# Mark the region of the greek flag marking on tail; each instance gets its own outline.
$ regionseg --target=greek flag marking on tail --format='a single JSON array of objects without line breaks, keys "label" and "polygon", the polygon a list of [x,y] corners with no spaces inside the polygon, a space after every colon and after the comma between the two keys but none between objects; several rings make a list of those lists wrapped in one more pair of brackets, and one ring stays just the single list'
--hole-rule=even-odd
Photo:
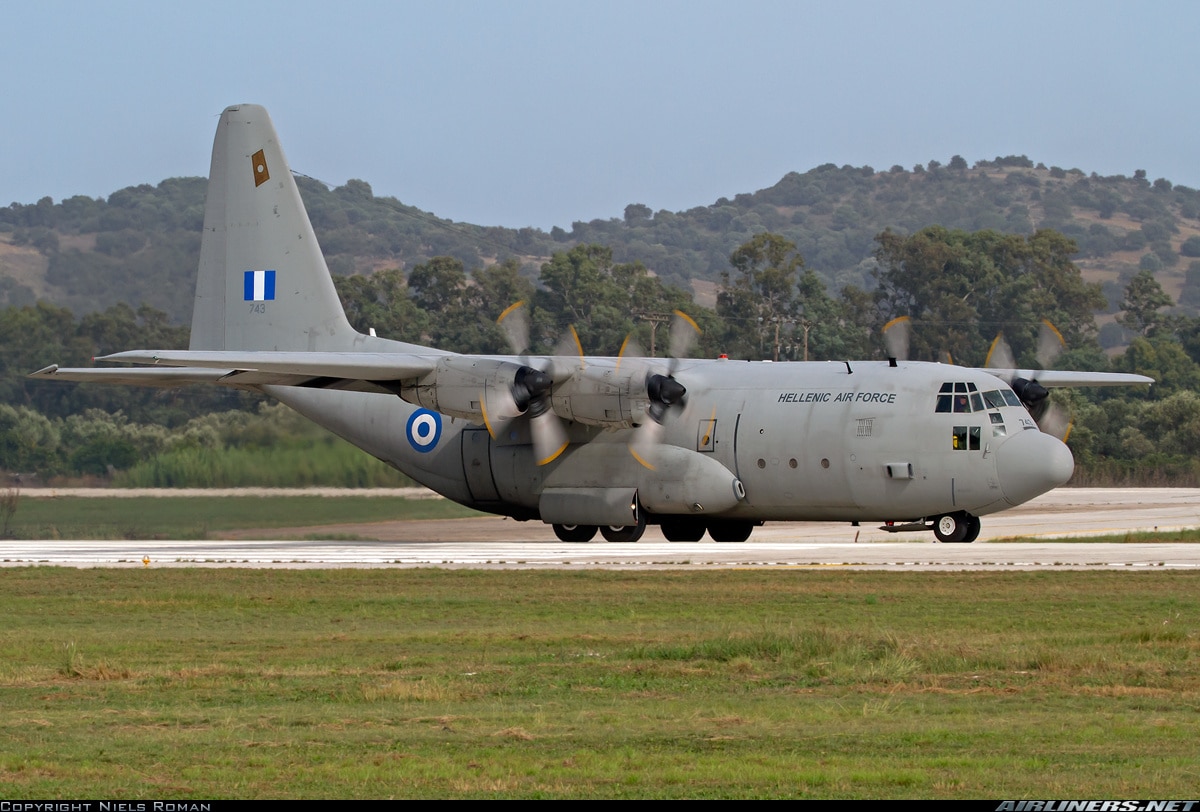
[{"label": "greek flag marking on tail", "polygon": [[244,301],[270,301],[275,299],[276,279],[276,270],[246,270],[244,274]]}]

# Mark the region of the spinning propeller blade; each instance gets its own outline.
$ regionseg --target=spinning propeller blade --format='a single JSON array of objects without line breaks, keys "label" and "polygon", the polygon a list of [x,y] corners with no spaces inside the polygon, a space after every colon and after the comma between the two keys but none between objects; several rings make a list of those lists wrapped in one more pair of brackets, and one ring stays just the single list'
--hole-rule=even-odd
[{"label": "spinning propeller blade", "polygon": [[907,316],[899,316],[885,324],[882,331],[888,356],[900,360],[908,360],[911,329],[911,318]]},{"label": "spinning propeller blade", "polygon": [[[1007,341],[1001,331],[994,340],[985,361],[986,368],[1010,372],[1009,384],[1035,420],[1042,431],[1064,441],[1069,435],[1073,422],[1069,411],[1050,400],[1048,389],[1038,382],[1037,370],[1027,378],[1016,374],[1017,362]],[[1043,319],[1039,328],[1036,357],[1043,370],[1050,370],[1054,362],[1065,347],[1065,342],[1061,333],[1049,320]]]},{"label": "spinning propeller blade", "polygon": [[[635,377],[644,379],[647,399],[646,419],[636,430],[630,445],[630,452],[639,463],[652,471],[655,467],[652,460],[654,448],[661,443],[666,421],[672,411],[682,412],[686,407],[687,388],[674,377],[681,359],[686,356],[702,331],[696,322],[682,311],[676,310],[671,325],[668,351],[669,357],[665,372],[657,371],[660,366],[643,358]],[[627,356],[640,354],[641,350],[632,338],[627,338],[623,345],[619,365]]]}]

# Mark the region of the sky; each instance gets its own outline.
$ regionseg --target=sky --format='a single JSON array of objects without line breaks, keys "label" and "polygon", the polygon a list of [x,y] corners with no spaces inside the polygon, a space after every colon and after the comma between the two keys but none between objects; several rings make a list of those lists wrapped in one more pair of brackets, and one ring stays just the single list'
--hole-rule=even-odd
[{"label": "sky", "polygon": [[1200,2],[951,1],[947,2],[620,0],[381,2],[73,2],[0,0],[0,48],[9,77],[0,85],[0,205],[77,195],[105,197],[123,187],[179,176],[206,176],[217,117],[226,106],[247,101],[268,107],[293,170],[334,185],[363,178],[375,191],[456,221],[513,227],[570,228],[573,222],[621,216],[630,202],[675,212],[772,185],[787,173],[826,164],[888,167],[1024,154],[1034,161],[1108,175],[1146,173],[1200,189],[1200,60]]}]

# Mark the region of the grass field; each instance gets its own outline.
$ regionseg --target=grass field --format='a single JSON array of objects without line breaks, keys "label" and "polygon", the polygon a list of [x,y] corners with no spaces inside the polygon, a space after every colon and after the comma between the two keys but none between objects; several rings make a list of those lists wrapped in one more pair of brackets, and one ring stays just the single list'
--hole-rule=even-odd
[{"label": "grass field", "polygon": [[404,499],[383,497],[321,496],[218,497],[22,498],[9,527],[8,537],[23,539],[146,539],[150,538],[203,539],[215,532],[238,528],[281,528],[340,523],[469,517],[483,515],[443,499]]},{"label": "grass field", "polygon": [[1108,573],[633,572],[135,570],[3,569],[0,596],[0,798],[399,797],[1191,797],[1200,783],[1195,734],[1200,722],[1200,575],[1180,572]]}]

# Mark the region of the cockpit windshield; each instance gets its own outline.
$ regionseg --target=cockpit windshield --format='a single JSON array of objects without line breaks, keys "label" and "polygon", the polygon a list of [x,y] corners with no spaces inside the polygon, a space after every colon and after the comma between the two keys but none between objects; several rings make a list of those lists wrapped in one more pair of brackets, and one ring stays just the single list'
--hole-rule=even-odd
[{"label": "cockpit windshield", "polygon": [[969,413],[1001,408],[1007,406],[1021,406],[1020,400],[1010,388],[1006,388],[980,392],[974,382],[946,382],[941,385],[936,402],[935,413]]}]

